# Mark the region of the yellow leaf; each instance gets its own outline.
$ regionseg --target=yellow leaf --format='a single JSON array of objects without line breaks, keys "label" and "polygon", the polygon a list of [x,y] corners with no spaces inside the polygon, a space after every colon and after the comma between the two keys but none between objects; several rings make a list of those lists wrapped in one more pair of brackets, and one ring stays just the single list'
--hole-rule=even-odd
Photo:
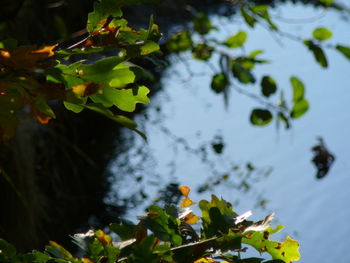
[{"label": "yellow leaf", "polygon": [[190,213],[184,218],[184,222],[188,224],[196,224],[200,218],[191,212],[192,213]]},{"label": "yellow leaf", "polygon": [[53,51],[56,47],[58,45],[54,45],[50,46],[45,46],[40,49],[35,50],[31,53],[38,54],[44,54],[45,57],[50,57],[55,55],[55,52]]},{"label": "yellow leaf", "polygon": [[99,85],[95,83],[91,82],[83,84],[80,85],[77,85],[73,87],[72,88],[73,94],[74,92],[77,96],[82,97],[89,96],[89,95],[97,93],[98,89],[99,89]]},{"label": "yellow leaf", "polygon": [[199,259],[195,261],[193,262],[195,263],[214,263],[218,262],[208,257],[204,257]]},{"label": "yellow leaf", "polygon": [[184,198],[183,198],[180,204],[182,207],[186,207],[191,206],[195,204],[195,202],[193,202],[190,198],[186,197]]},{"label": "yellow leaf", "polygon": [[180,192],[181,190],[182,196],[183,194],[185,196],[184,200],[183,198],[180,204],[183,207],[187,207],[192,205],[196,203],[192,201],[188,196],[190,192],[190,188],[186,186],[181,185],[179,188]]},{"label": "yellow leaf", "polygon": [[190,188],[186,186],[182,185],[179,187],[179,188],[182,194],[183,195],[187,197],[188,197],[190,190]]}]

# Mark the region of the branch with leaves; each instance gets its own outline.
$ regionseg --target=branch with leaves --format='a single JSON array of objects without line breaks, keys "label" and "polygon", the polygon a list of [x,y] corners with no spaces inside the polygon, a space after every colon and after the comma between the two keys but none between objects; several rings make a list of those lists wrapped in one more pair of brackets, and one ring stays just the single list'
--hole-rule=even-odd
[{"label": "branch with leaves", "polygon": [[[123,112],[133,112],[137,103],[149,103],[148,93],[151,91],[145,86],[137,83],[148,76],[142,68],[130,62],[131,59],[148,55],[159,50],[158,42],[161,36],[158,30],[158,26],[150,19],[149,28],[137,30],[129,27],[127,21],[123,17],[121,7],[127,4],[136,4],[156,1],[143,0],[131,1],[96,1],[94,11],[89,14],[87,24],[88,36],[81,41],[65,49],[61,49],[59,45],[37,47],[33,46],[18,46],[16,40],[10,39],[0,41],[0,140],[10,139],[14,135],[18,120],[19,112],[27,111],[34,115],[40,124],[46,124],[56,116],[50,104],[61,101],[68,110],[78,113],[85,109],[92,110],[133,130],[145,137],[141,132],[136,129],[136,125],[131,119],[127,118]],[[83,59],[92,53],[102,53],[109,52],[115,55],[93,62]],[[83,60],[71,64],[69,59],[74,56]]]},{"label": "branch with leaves", "polygon": [[[180,186],[180,191],[184,197],[179,206],[173,204],[163,208],[156,206],[151,206],[145,215],[138,217],[139,222],[135,224],[130,221],[124,220],[110,225],[109,231],[114,234],[110,235],[101,230],[91,230],[85,233],[76,234],[72,237],[75,244],[80,248],[79,257],[75,256],[57,243],[52,241],[46,247],[44,252],[35,251],[25,254],[16,253],[15,247],[0,238],[0,261],[4,263],[16,262],[21,263],[27,262],[46,263],[50,262],[65,263],[82,263],[123,262],[137,263],[141,262],[156,263],[213,263],[217,262],[226,263],[232,262],[237,263],[249,262],[264,263],[290,262],[299,260],[300,256],[298,242],[287,236],[285,240],[281,242],[271,240],[270,236],[280,231],[284,227],[280,225],[274,229],[270,227],[274,213],[270,214],[260,221],[256,222],[246,220],[252,215],[251,210],[241,215],[237,214],[230,203],[213,195],[210,201],[203,200],[199,202],[198,206],[202,214],[199,218],[189,207],[197,204],[189,198],[190,189],[186,186]],[[255,257],[247,258],[242,257],[248,248],[244,245],[249,246],[261,253],[268,253],[273,260]]]}]

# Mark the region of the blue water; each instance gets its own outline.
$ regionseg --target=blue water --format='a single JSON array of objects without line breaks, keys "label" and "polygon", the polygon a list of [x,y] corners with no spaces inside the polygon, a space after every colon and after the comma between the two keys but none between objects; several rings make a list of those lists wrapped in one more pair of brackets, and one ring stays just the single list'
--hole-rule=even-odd
[{"label": "blue water", "polygon": [[[189,186],[194,189],[212,175],[212,170],[209,162],[203,163],[198,155],[186,150],[181,143],[175,143],[173,138],[162,131],[161,127],[166,127],[174,135],[187,140],[189,147],[195,149],[212,140],[217,135],[222,136],[225,144],[223,155],[216,155],[208,148],[209,158],[215,165],[215,170],[222,172],[229,171],[234,164],[244,165],[248,160],[258,167],[272,167],[273,171],[268,177],[258,180],[246,194],[227,185],[221,185],[216,188],[215,193],[230,201],[239,201],[236,209],[239,213],[253,208],[254,219],[259,219],[272,210],[277,214],[275,224],[281,223],[286,226],[284,232],[300,242],[301,262],[327,262],[348,263],[347,255],[350,230],[350,211],[349,207],[350,197],[350,141],[350,108],[350,61],[333,50],[325,50],[331,66],[327,69],[322,69],[314,60],[311,53],[301,44],[284,37],[274,36],[261,26],[252,30],[236,19],[231,21],[223,18],[212,18],[221,31],[214,33],[217,38],[224,39],[240,30],[245,30],[250,34],[245,48],[247,54],[256,49],[265,49],[263,57],[268,58],[272,63],[256,67],[254,71],[259,78],[266,73],[273,76],[285,93],[287,100],[291,99],[291,87],[289,80],[291,75],[298,76],[306,86],[306,96],[311,106],[307,114],[293,123],[291,130],[277,129],[274,123],[262,128],[250,126],[249,116],[251,109],[261,106],[255,101],[232,90],[229,100],[229,108],[225,109],[222,96],[213,94],[209,87],[213,70],[204,63],[194,61],[190,59],[190,54],[185,54],[180,58],[174,56],[172,65],[162,80],[165,90],[154,96],[147,112],[148,119],[141,128],[146,132],[149,141],[146,145],[140,138],[136,138],[136,145],[143,155],[138,155],[134,146],[125,157],[135,166],[133,172],[134,176],[143,175],[148,178],[148,184],[144,183],[144,191],[154,197],[156,189],[172,180]],[[333,32],[333,39],[328,42],[334,44],[340,43],[350,46],[350,23],[334,12],[323,13],[321,9],[288,4],[273,11],[274,17],[306,19],[315,18],[307,23],[286,23],[276,18],[277,24],[282,31],[306,38],[311,37],[312,30],[318,26],[328,26]],[[331,152],[335,154],[336,160],[328,175],[321,180],[316,180],[310,148],[317,143],[316,136],[322,136]],[[136,188],[134,182],[125,182],[115,184],[116,192],[125,193]],[[255,208],[258,197],[269,200],[265,209]],[[210,193],[199,195],[193,191],[192,199],[209,198]],[[243,87],[259,95],[258,85]],[[130,215],[143,212],[141,207],[132,211]],[[195,77],[189,75],[188,67],[194,72]],[[144,117],[140,116],[136,121],[143,123]],[[155,110],[157,105],[161,107],[161,113]],[[212,63],[217,64],[214,56]],[[112,168],[118,173],[118,167]],[[273,100],[278,101],[278,95]]]}]

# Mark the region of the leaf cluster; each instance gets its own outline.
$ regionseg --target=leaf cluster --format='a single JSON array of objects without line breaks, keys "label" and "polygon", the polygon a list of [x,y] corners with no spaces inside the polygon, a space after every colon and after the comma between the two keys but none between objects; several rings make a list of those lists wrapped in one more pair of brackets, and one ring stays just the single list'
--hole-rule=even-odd
[{"label": "leaf cluster", "polygon": [[[295,76],[290,77],[292,89],[292,98],[286,99],[276,80],[270,74],[262,75],[260,81],[254,72],[255,67],[271,62],[259,57],[265,50],[258,49],[246,54],[245,45],[248,39],[248,33],[241,30],[223,40],[218,39],[213,32],[219,30],[204,12],[194,13],[192,27],[180,31],[169,38],[165,45],[165,53],[178,54],[182,52],[190,51],[193,58],[209,64],[217,57],[215,72],[212,77],[210,87],[214,93],[223,95],[225,104],[227,105],[230,91],[234,90],[255,99],[261,106],[252,109],[250,116],[250,123],[256,126],[264,126],[269,124],[275,119],[277,126],[282,123],[286,129],[290,128],[293,120],[302,116],[309,110],[309,103],[304,96],[305,90],[303,83]],[[287,36],[299,42],[308,48],[318,64],[325,69],[329,64],[324,48],[336,50],[349,59],[350,55],[350,47],[339,44],[333,45],[326,43],[332,38],[333,34],[328,28],[322,26],[315,28],[310,39],[305,39],[287,34],[280,30],[270,14],[270,6],[252,3],[247,1],[241,1],[237,7],[242,20],[248,27],[253,28],[260,24],[276,35]],[[322,1],[318,3],[326,9],[332,6],[334,1]],[[248,89],[244,86],[259,86],[260,94],[258,95]],[[298,89],[303,94],[299,97],[294,97]],[[214,69],[214,63],[209,68]],[[279,97],[273,96],[279,93]]]},{"label": "leaf cluster", "polygon": [[[148,55],[159,50],[158,41],[160,37],[158,26],[153,23],[153,18],[151,18],[148,29],[134,29],[128,26],[121,10],[122,5],[156,1],[137,0],[133,1],[119,1],[102,0],[95,2],[94,11],[89,14],[87,24],[88,37],[64,49],[59,45],[37,47],[33,46],[18,46],[16,41],[11,39],[0,41],[0,140],[8,139],[14,135],[18,120],[19,113],[26,109],[42,124],[46,124],[56,117],[52,105],[57,102],[63,102],[65,109],[78,113],[85,109],[94,111],[124,126],[143,134],[136,129],[136,125],[131,119],[127,118],[123,112],[133,112],[137,103],[149,103],[148,94],[150,90],[139,82],[149,76],[142,68],[131,63],[131,59]],[[98,60],[93,63],[83,59],[89,55],[108,51],[114,55],[107,58]],[[83,60],[70,64],[70,57],[77,56]]]},{"label": "leaf cluster", "polygon": [[[259,263],[288,262],[299,260],[299,243],[288,237],[282,242],[270,240],[270,236],[281,230],[283,225],[273,229],[269,226],[274,214],[268,215],[265,219],[255,222],[246,220],[253,213],[249,211],[241,215],[237,214],[230,203],[213,195],[210,201],[203,200],[199,202],[198,206],[201,211],[201,217],[196,216],[189,207],[195,204],[189,197],[190,188],[181,185],[180,189],[184,197],[180,206],[172,205],[162,208],[155,206],[150,207],[145,215],[138,217],[138,224],[123,219],[118,223],[111,224],[109,228],[110,236],[101,230],[91,230],[85,233],[76,234],[72,237],[74,242],[80,249],[79,257],[75,256],[60,245],[53,241],[48,244],[43,252],[35,251],[24,254],[17,253],[15,248],[4,240],[0,238],[0,261],[6,263],[21,262],[51,263],[55,262],[60,263],[144,262],[179,262],[183,263],[218,262],[255,262]],[[248,245],[261,253],[270,254],[272,260],[266,260],[262,258],[246,258],[242,257],[247,248],[243,245]]]}]

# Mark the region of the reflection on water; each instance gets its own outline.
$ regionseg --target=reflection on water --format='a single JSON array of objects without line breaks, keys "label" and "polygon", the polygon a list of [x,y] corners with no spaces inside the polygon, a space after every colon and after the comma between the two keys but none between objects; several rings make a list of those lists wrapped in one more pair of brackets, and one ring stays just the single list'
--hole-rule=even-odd
[{"label": "reflection on water", "polygon": [[317,170],[316,175],[316,179],[320,179],[327,175],[328,172],[332,165],[335,160],[335,156],[331,153],[329,151],[326,146],[322,137],[318,137],[318,144],[312,147],[312,150],[314,154],[312,161],[316,167]]},{"label": "reflection on water", "polygon": [[[192,196],[193,200],[207,198],[211,191],[232,201],[239,200],[238,212],[248,210],[254,207],[258,198],[269,202],[264,204],[267,210],[275,211],[278,222],[284,223],[289,234],[301,243],[302,262],[346,262],[347,242],[350,229],[348,223],[350,219],[350,210],[345,208],[350,201],[349,180],[350,164],[347,160],[350,155],[350,144],[347,138],[350,133],[349,117],[347,111],[350,94],[348,78],[349,61],[332,50],[326,51],[331,65],[327,70],[321,69],[313,60],[312,54],[301,44],[271,34],[262,28],[256,28],[253,32],[243,24],[216,17],[216,22],[223,30],[214,34],[222,34],[222,39],[242,29],[251,32],[245,49],[249,52],[258,48],[266,50],[264,54],[273,62],[255,69],[256,75],[260,77],[271,73],[287,95],[292,93],[288,77],[294,74],[303,80],[311,107],[308,113],[294,123],[290,133],[271,125],[263,128],[252,127],[249,123],[249,112],[258,105],[256,101],[234,91],[230,95],[230,103],[227,110],[223,104],[222,97],[215,95],[210,89],[211,76],[216,73],[208,65],[188,59],[189,53],[180,58],[173,58],[173,63],[163,80],[165,90],[156,95],[152,102],[155,107],[150,107],[145,116],[139,116],[139,123],[146,119],[144,126],[149,142],[146,146],[140,138],[135,138],[138,148],[147,157],[140,157],[133,148],[127,158],[137,169],[136,174],[144,175],[146,181],[140,189],[135,189],[135,184],[131,182],[126,188],[123,182],[114,184],[116,191],[142,191],[152,198],[156,198],[157,189],[164,188],[171,182],[185,184],[195,189],[208,183],[212,188]],[[300,24],[279,22],[284,32],[292,32],[304,38],[310,37],[313,27],[327,25],[333,32],[336,43],[350,43],[349,24],[331,12],[319,17],[319,10],[291,5],[285,5],[275,10],[279,17],[318,17],[312,23]],[[245,171],[247,163],[252,163],[254,167],[273,167],[273,173],[264,179],[254,183],[251,190],[246,193],[232,186],[239,183],[239,177],[233,168],[238,166]],[[327,143],[327,148],[319,144],[314,149],[315,157],[311,154],[310,149],[320,134]],[[310,162],[312,158],[320,171],[319,177],[329,174],[322,180],[315,180],[314,167]],[[328,157],[323,160],[320,156],[328,148],[337,155],[337,161],[333,163],[332,154],[328,152]],[[129,214],[142,214],[142,208],[138,208]],[[267,213],[259,210],[255,213],[258,218]],[[245,88],[252,92],[257,92],[252,85]],[[191,77],[184,65],[184,60],[191,71]],[[226,181],[224,174],[231,173],[230,179]],[[216,186],[215,179],[222,180]]]}]

